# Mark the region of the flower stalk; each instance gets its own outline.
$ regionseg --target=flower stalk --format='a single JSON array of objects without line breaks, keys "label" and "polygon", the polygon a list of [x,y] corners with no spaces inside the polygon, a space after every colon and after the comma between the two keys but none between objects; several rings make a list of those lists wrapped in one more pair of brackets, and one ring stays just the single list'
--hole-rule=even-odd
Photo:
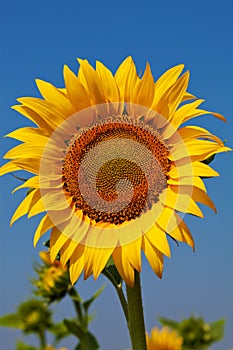
[{"label": "flower stalk", "polygon": [[143,309],[142,300],[141,288],[140,277],[140,273],[135,270],[135,279],[134,286],[130,287],[126,285],[127,296],[128,302],[128,314],[129,318],[128,325],[132,346],[132,350],[147,350],[146,341],[145,329]]}]

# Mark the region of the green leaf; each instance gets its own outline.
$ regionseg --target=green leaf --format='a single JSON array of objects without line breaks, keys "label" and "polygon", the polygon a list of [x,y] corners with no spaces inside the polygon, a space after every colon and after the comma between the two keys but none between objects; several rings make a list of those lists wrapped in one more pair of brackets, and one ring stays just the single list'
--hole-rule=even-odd
[{"label": "green leaf", "polygon": [[0,326],[3,327],[17,328],[21,328],[18,316],[17,314],[8,314],[1,317],[0,318]]},{"label": "green leaf", "polygon": [[177,330],[179,327],[179,323],[173,320],[166,318],[161,317],[158,319],[160,323],[164,326],[171,327],[169,328],[173,329]]},{"label": "green leaf", "polygon": [[96,350],[100,348],[100,347],[94,335],[89,332],[87,332],[82,340],[75,348],[75,350]]},{"label": "green leaf", "polygon": [[209,332],[211,340],[214,342],[221,340],[224,336],[225,321],[224,319],[220,319],[220,320],[213,322],[209,324],[210,326],[210,330]]},{"label": "green leaf", "polygon": [[105,287],[105,285],[103,285],[92,297],[84,302],[83,303],[84,310],[87,312],[85,313],[87,313],[90,306],[95,299],[101,294]]},{"label": "green leaf", "polygon": [[84,339],[85,333],[86,333],[86,329],[78,322],[76,320],[64,319],[64,323],[67,328],[69,332],[76,336],[77,338],[81,340]]},{"label": "green leaf", "polygon": [[57,342],[66,337],[70,335],[71,333],[66,325],[62,322],[60,323],[59,323],[52,325],[53,326],[49,328],[49,330],[55,337],[55,341]]},{"label": "green leaf", "polygon": [[16,346],[16,350],[38,350],[38,348],[24,343],[22,342],[18,342]]}]

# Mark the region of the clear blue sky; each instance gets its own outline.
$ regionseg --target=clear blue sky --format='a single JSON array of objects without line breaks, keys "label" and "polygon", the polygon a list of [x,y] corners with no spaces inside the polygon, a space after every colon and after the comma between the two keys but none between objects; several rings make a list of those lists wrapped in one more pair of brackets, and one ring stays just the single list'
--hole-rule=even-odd
[{"label": "clear blue sky", "polygon": [[[1,99],[0,108],[2,136],[14,129],[28,125],[26,119],[9,108],[19,96],[39,96],[33,79],[38,78],[50,81],[59,86],[63,86],[62,68],[65,63],[77,72],[76,57],[87,58],[92,64],[97,58],[114,71],[122,60],[128,55],[132,55],[139,70],[144,69],[146,61],[150,62],[155,78],[171,66],[182,63],[191,71],[190,92],[206,100],[204,108],[221,112],[228,120],[226,124],[210,117],[196,119],[196,122],[227,140],[229,145],[233,146],[232,136],[233,114],[233,60],[232,27],[233,7],[231,0],[163,1],[83,1],[12,1],[2,2],[0,19],[1,83]],[[227,350],[233,346],[232,326],[233,322],[233,278],[232,273],[233,257],[232,201],[232,154],[218,155],[212,164],[222,177],[206,181],[209,192],[218,209],[217,216],[204,207],[205,219],[187,217],[187,222],[190,226],[196,243],[196,254],[182,243],[178,248],[172,243],[172,258],[165,261],[164,277],[161,282],[154,274],[144,260],[142,277],[146,324],[148,332],[156,323],[159,315],[173,318],[179,320],[193,313],[203,316],[209,322],[225,316],[227,322],[225,338],[222,342],[213,346],[212,350]],[[26,299],[30,294],[28,278],[32,273],[32,263],[38,260],[37,252],[42,249],[42,240],[35,250],[32,245],[33,233],[39,221],[39,217],[28,220],[24,217],[10,229],[9,224],[11,215],[25,194],[22,190],[11,196],[11,191],[19,182],[9,175],[0,179],[1,193],[0,273],[1,277],[0,314],[12,312],[19,302]],[[96,318],[92,325],[92,330],[98,337],[102,350],[119,350],[129,348],[127,330],[119,304],[112,287],[108,286],[93,306]],[[80,280],[78,284],[81,295],[88,297],[106,281],[102,276],[96,283],[91,278],[85,282]],[[1,330],[1,350],[12,350],[20,332]],[[58,318],[67,314],[71,308],[67,301],[54,308]],[[1,151],[2,155],[15,144],[13,140],[1,138]],[[72,339],[66,345],[72,350],[74,343]]]}]

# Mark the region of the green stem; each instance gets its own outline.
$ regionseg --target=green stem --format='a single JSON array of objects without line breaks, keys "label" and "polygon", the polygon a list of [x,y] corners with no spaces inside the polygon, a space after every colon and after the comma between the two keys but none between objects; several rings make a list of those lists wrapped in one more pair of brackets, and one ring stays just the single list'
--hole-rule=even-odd
[{"label": "green stem", "polygon": [[130,287],[126,285],[127,296],[128,300],[128,312],[129,320],[128,324],[130,335],[132,346],[132,350],[147,350],[146,341],[145,329],[143,311],[142,300],[140,280],[140,276],[139,272],[135,271],[135,279],[134,286]]},{"label": "green stem", "polygon": [[117,293],[123,310],[126,320],[127,324],[129,320],[128,317],[128,307],[126,299],[122,289],[122,284],[117,284],[117,283],[111,274],[106,269],[101,272],[109,279],[109,280],[113,285]]},{"label": "green stem", "polygon": [[38,332],[38,335],[40,343],[40,348],[41,350],[45,350],[46,348],[46,341],[45,332],[41,330]]},{"label": "green stem", "polygon": [[79,300],[79,296],[77,292],[74,287],[71,287],[69,290],[69,294],[74,304],[75,309],[79,319],[80,323],[83,324],[83,315],[80,302]]}]

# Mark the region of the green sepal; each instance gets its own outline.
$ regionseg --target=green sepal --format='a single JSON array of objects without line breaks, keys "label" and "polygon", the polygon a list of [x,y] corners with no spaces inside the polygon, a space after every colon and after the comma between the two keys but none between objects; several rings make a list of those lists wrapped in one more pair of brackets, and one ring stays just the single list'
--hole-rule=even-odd
[{"label": "green sepal", "polygon": [[105,289],[105,285],[103,285],[92,297],[84,302],[83,301],[83,306],[86,313],[87,313],[90,306],[95,299],[97,299],[97,298],[103,291]]},{"label": "green sepal", "polygon": [[19,318],[17,314],[6,314],[8,315],[1,316],[0,319],[0,325],[1,327],[5,327],[16,328],[21,329],[21,326]]},{"label": "green sepal", "polygon": [[102,273],[108,278],[113,280],[113,281],[116,285],[120,285],[122,283],[122,279],[117,269],[111,256],[108,261]]},{"label": "green sepal", "polygon": [[26,193],[26,196],[28,196],[31,192],[35,190],[35,188],[29,188]]},{"label": "green sepal", "polygon": [[50,239],[45,242],[43,244],[45,247],[50,248]]},{"label": "green sepal", "polygon": [[214,159],[216,154],[214,154],[212,155],[206,159],[201,162],[207,165],[211,163]]},{"label": "green sepal", "polygon": [[115,264],[111,255],[105,267],[106,268],[111,267],[109,266],[114,266]]}]

